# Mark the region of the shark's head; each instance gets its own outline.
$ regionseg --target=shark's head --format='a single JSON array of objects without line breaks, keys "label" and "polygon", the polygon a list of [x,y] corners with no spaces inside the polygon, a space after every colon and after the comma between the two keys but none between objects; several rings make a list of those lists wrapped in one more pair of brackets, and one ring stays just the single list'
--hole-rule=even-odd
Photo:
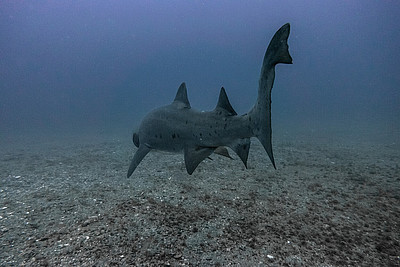
[{"label": "shark's head", "polygon": [[140,142],[139,141],[139,135],[135,132],[134,131],[132,139],[135,146],[138,147],[139,147]]}]

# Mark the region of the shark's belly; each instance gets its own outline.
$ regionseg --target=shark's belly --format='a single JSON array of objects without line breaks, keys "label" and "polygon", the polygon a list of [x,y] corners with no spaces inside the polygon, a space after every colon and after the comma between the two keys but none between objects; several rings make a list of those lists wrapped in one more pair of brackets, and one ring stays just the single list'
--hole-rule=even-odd
[{"label": "shark's belly", "polygon": [[227,118],[223,116],[218,116],[214,113],[210,112],[201,112],[190,109],[188,110],[176,112],[166,109],[158,109],[149,114],[143,121],[139,129],[140,142],[144,142],[149,148],[160,150],[174,152],[181,152],[186,146],[191,147],[213,147],[226,146],[238,138],[244,137],[242,131],[244,125],[238,117]]}]

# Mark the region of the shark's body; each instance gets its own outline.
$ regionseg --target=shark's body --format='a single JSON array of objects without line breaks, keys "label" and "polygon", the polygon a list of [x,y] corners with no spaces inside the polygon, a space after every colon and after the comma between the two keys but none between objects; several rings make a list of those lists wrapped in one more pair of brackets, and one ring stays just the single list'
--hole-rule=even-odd
[{"label": "shark's body", "polygon": [[269,45],[265,54],[260,77],[257,102],[251,110],[239,117],[232,107],[223,88],[221,89],[217,106],[213,111],[203,112],[192,109],[187,97],[187,91],[185,83],[181,84],[174,100],[171,104],[154,110],[147,114],[140,125],[138,132],[133,134],[133,141],[138,148],[130,165],[127,176],[130,177],[141,161],[152,149],[175,152],[184,152],[185,165],[188,173],[192,174],[200,162],[215,152],[229,156],[224,150],[224,147],[230,147],[241,159],[246,167],[251,137],[257,137],[264,147],[274,167],[275,167],[271,139],[272,135],[271,120],[271,93],[275,76],[275,65],[279,63],[292,64],[292,59],[288,50],[287,40],[290,32],[290,24],[285,24],[276,32]]}]

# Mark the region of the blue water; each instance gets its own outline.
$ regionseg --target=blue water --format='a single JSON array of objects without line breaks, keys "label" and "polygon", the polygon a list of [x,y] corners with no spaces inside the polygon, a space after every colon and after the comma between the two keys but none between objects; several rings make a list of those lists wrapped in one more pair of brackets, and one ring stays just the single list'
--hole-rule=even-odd
[{"label": "blue water", "polygon": [[[400,42],[400,1],[344,1],[103,1],[25,1],[1,0],[0,9],[0,266],[88,266],[119,265],[246,266],[399,266],[400,176]],[[231,104],[238,114],[246,113],[256,101],[260,69],[266,48],[276,30],[290,22],[289,50],[293,58],[293,65],[278,64],[272,96],[272,119],[273,145],[277,169],[273,168],[261,144],[253,140],[246,169],[233,152],[233,160],[213,155],[200,164],[191,177],[186,173],[183,155],[152,152],[143,160],[131,178],[125,177],[135,149],[131,134],[148,111],[172,101],[181,82],[186,82],[191,106],[202,111],[215,108],[221,85],[225,88]]]},{"label": "blue water", "polygon": [[388,136],[398,142],[400,123],[400,74],[399,61],[400,25],[398,21],[400,3],[396,1],[281,1],[277,3],[269,1],[41,1],[1,1],[0,9],[0,136],[36,133],[119,131],[129,135],[148,110],[171,102],[179,85],[183,81],[187,82],[189,98],[193,107],[205,110],[214,108],[220,87],[224,86],[233,106],[239,114],[247,112],[255,102],[261,62],[268,43],[275,31],[286,22],[291,22],[290,50],[295,64],[288,66],[277,66],[277,75],[272,97],[273,129],[311,129]]}]

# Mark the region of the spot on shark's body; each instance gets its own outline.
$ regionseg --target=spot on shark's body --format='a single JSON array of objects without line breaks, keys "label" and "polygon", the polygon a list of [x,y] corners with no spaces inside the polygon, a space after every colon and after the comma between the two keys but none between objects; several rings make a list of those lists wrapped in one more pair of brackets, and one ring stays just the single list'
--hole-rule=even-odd
[{"label": "spot on shark's body", "polygon": [[257,137],[260,141],[268,155],[275,169],[276,168],[272,150],[271,105],[271,93],[275,76],[275,65],[279,63],[292,64],[292,59],[289,53],[287,41],[290,31],[290,25],[285,23],[275,34],[270,42],[264,57],[259,81],[258,96],[256,103],[248,113],[238,116],[229,101],[224,88],[221,88],[217,106],[213,111],[202,112],[192,109],[187,96],[186,84],[182,83],[179,88],[174,100],[171,104],[154,110],[147,114],[141,123],[138,131],[133,134],[133,142],[138,148],[131,162],[127,175],[129,178],[141,161],[152,150],[175,151],[183,151],[187,171],[190,175],[204,159],[215,153],[230,157],[226,147],[231,148],[239,157],[247,168],[247,162],[251,137]]}]

